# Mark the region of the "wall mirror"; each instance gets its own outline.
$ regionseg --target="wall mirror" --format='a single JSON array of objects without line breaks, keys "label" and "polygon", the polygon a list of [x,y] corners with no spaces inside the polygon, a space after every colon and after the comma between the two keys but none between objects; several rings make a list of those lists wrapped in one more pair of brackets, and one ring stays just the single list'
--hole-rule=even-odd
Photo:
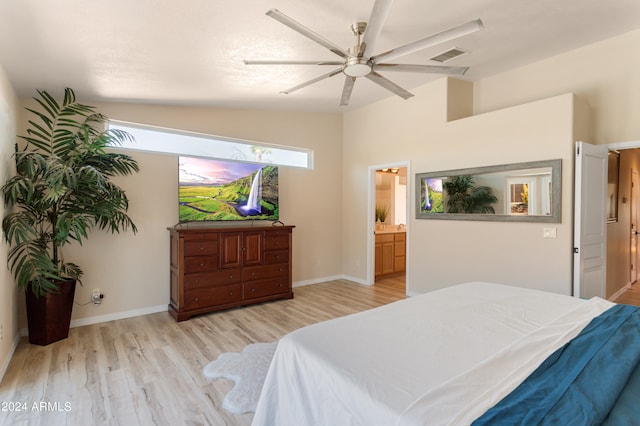
[{"label": "wall mirror", "polygon": [[541,222],[561,223],[561,169],[562,159],[549,160],[434,172],[416,174],[416,219],[441,219],[464,220]]}]

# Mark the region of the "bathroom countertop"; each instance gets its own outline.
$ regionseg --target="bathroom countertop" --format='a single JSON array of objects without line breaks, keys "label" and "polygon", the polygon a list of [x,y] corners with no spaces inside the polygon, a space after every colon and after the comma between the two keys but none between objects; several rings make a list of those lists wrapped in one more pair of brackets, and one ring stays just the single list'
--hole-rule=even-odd
[{"label": "bathroom countertop", "polygon": [[404,233],[406,232],[406,228],[404,228],[404,227],[400,229],[399,230],[397,226],[388,226],[384,229],[376,229],[373,234],[381,234],[400,233]]}]

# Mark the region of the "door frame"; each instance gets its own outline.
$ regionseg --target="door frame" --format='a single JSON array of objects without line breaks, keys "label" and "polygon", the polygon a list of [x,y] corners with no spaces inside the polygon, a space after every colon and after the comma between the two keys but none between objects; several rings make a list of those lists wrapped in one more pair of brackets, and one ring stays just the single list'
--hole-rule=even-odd
[{"label": "door frame", "polygon": [[[614,150],[619,151],[629,149],[633,149],[640,148],[640,140],[631,140],[633,141],[615,142],[606,144],[608,150]],[[613,295],[612,295],[610,299],[614,299],[621,294],[623,290],[626,290],[626,286],[620,291]],[[605,262],[607,261],[605,252]]]},{"label": "door frame", "polygon": [[413,191],[412,186],[411,161],[404,161],[374,165],[368,167],[368,192],[367,237],[367,268],[366,285],[375,285],[375,212],[376,190],[376,169],[403,167],[407,169],[407,181],[406,214],[405,226],[406,236],[406,251],[405,290],[407,293],[409,288],[410,256],[410,214],[411,199]]},{"label": "door frame", "polygon": [[640,263],[638,260],[639,256],[638,249],[638,225],[640,222],[640,212],[637,210],[640,203],[640,170],[632,168],[630,170],[631,179],[630,202],[630,230],[631,234],[629,251],[631,268],[629,283],[630,285],[634,283],[638,280],[638,267]]}]

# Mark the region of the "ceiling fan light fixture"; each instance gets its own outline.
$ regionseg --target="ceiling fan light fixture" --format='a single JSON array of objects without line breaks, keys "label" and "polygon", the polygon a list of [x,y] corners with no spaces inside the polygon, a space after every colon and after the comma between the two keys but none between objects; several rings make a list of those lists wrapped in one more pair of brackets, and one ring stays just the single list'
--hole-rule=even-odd
[{"label": "ceiling fan light fixture", "polygon": [[[483,29],[483,22],[478,19],[439,32],[415,41],[372,56],[376,42],[381,34],[383,25],[394,0],[375,0],[369,22],[359,21],[351,25],[351,30],[356,39],[356,44],[346,50],[274,8],[265,14],[341,57],[341,61],[275,60],[244,60],[245,65],[336,65],[336,69],[283,91],[288,94],[341,73],[345,75],[344,84],[339,106],[348,106],[355,82],[358,77],[364,77],[385,89],[406,100],[414,95],[377,72],[382,70],[391,71],[463,75],[469,67],[432,65],[402,64],[388,62],[394,59]],[[461,49],[456,53],[464,53]]]},{"label": "ceiling fan light fixture", "polygon": [[368,75],[372,70],[372,65],[370,61],[366,58],[354,57],[350,57],[346,62],[344,67],[342,71],[346,75],[350,77],[362,77]]}]

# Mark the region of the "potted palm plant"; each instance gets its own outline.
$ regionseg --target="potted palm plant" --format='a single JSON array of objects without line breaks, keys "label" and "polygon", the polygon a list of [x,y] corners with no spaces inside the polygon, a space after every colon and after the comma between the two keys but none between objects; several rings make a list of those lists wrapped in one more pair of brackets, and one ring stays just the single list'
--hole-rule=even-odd
[{"label": "potted palm plant", "polygon": [[26,292],[29,341],[35,344],[45,345],[68,337],[76,281],[80,282],[83,272],[79,266],[64,259],[62,248],[72,242],[82,244],[94,227],[114,233],[131,229],[135,234],[136,226],[127,214],[128,200],[124,191],[109,180],[114,176],[131,174],[139,170],[137,162],[128,155],[110,152],[105,149],[133,139],[131,135],[119,130],[106,130],[106,117],[96,112],[94,107],[77,102],[73,89],[66,88],[62,104],[45,91],[39,91],[35,99],[39,109],[25,108],[34,116],[29,120],[25,136],[18,136],[24,143],[16,146],[15,156],[16,172],[1,188],[5,204],[11,208],[1,223],[5,239],[11,246],[8,256],[8,262],[18,287]]}]

